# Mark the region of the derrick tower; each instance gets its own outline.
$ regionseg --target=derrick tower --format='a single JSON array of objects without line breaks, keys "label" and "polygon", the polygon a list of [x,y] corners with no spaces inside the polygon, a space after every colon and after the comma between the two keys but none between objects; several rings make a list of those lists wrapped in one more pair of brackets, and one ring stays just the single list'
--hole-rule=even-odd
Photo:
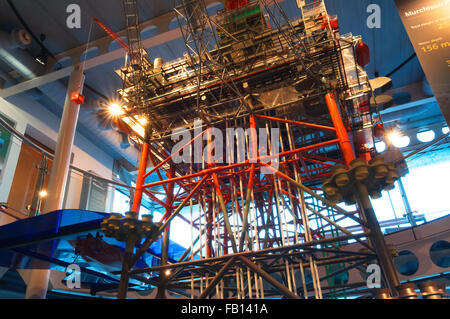
[{"label": "derrick tower", "polygon": [[[164,210],[164,215],[156,230],[144,240],[136,253],[130,252],[124,263],[120,296],[125,297],[129,276],[158,287],[158,297],[165,297],[167,290],[191,297],[242,298],[284,296],[291,298],[314,298],[333,297],[346,287],[345,272],[357,268],[364,276],[366,266],[375,262],[381,266],[385,285],[394,294],[398,281],[389,250],[383,238],[369,198],[376,198],[382,190],[391,188],[399,173],[398,168],[375,155],[373,131],[378,106],[372,101],[374,90],[364,70],[368,57],[365,45],[358,36],[340,34],[337,18],[329,16],[322,1],[299,1],[302,18],[291,21],[276,0],[229,0],[215,16],[209,16],[204,0],[182,0],[175,10],[187,51],[182,58],[167,62],[158,57],[151,63],[140,43],[136,1],[124,0],[129,39],[127,65],[116,71],[124,84],[119,93],[123,107],[120,118],[115,122],[142,149],[132,211],[138,213],[143,196],[147,196]],[[186,232],[192,235],[185,254],[175,263],[168,263],[170,224],[175,217],[186,220]],[[161,234],[164,238],[160,265],[145,269],[133,269],[134,263]],[[345,221],[360,228],[353,234],[343,226]],[[338,203],[354,204],[355,210],[345,211]],[[359,243],[361,250],[347,250],[350,242]],[[164,192],[164,199],[154,195],[154,191]],[[149,181],[149,176],[157,176],[158,180]]]}]

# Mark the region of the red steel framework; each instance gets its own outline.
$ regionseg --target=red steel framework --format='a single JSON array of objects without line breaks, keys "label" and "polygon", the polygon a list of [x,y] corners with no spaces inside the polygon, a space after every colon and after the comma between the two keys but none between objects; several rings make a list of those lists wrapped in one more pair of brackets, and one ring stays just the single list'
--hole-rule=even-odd
[{"label": "red steel framework", "polygon": [[[274,208],[273,197],[277,191],[288,198],[295,205],[301,205],[301,201],[291,193],[291,186],[298,187],[301,183],[319,179],[330,174],[330,168],[337,164],[349,164],[355,157],[348,135],[332,93],[327,93],[326,99],[329,112],[334,126],[327,126],[256,114],[249,115],[250,132],[257,132],[256,120],[310,128],[334,133],[336,138],[319,143],[283,151],[279,153],[260,156],[257,153],[258,147],[256,134],[250,134],[250,141],[253,151],[250,158],[238,163],[216,166],[211,163],[212,146],[211,128],[207,128],[178,150],[156,164],[150,149],[150,141],[143,141],[132,211],[138,212],[142,202],[142,197],[144,193],[155,199],[149,189],[162,185],[167,191],[166,202],[157,201],[166,209],[161,221],[167,225],[176,217],[189,202],[193,205],[207,205],[203,207],[205,216],[199,216],[196,221],[203,217],[209,225],[206,230],[205,259],[236,254],[249,250],[249,246],[243,247],[246,240],[249,210],[252,199],[263,198],[262,193],[270,194],[266,214],[269,216]],[[172,157],[191,147],[195,141],[199,140],[206,136],[208,163],[204,169],[194,173],[174,177],[175,166],[172,162]],[[229,236],[233,233],[229,219],[229,209],[225,206],[233,200],[231,193],[242,199],[245,198],[245,204],[237,206],[242,220],[240,236]],[[205,194],[211,194],[216,192],[221,212],[225,211],[222,222],[215,225],[216,230],[220,230],[217,236],[221,246],[220,251],[214,250],[213,222],[213,197],[205,198]],[[344,161],[308,153],[307,152],[338,144]],[[311,229],[305,233],[299,233],[294,237],[302,237],[298,242],[311,242],[327,239],[318,232]],[[268,238],[264,244],[250,250],[287,246],[282,238]],[[264,280],[269,281],[289,297],[297,297],[297,294],[276,283],[265,274]],[[240,191],[233,189],[231,182],[224,183],[224,179],[237,181],[241,179],[247,182]],[[156,237],[144,242],[131,264],[153,243]],[[187,191],[185,196],[172,196],[175,183]],[[258,173],[264,166],[272,171],[273,175],[267,174],[261,180]],[[152,183],[145,183],[145,179],[156,172],[160,180]],[[267,162],[279,158],[279,170],[272,168]],[[320,166],[310,169],[304,163],[311,162]],[[235,259],[229,259],[224,266],[224,272]],[[166,167],[167,179],[162,178],[162,167]],[[167,256],[162,256],[161,265],[167,265]],[[295,173],[285,168],[289,165],[296,167]],[[248,267],[255,267],[252,261],[244,260]],[[260,225],[257,231],[261,231],[268,226]],[[154,166],[148,170],[149,158]],[[298,216],[295,221],[302,223],[302,217]],[[168,238],[167,226],[163,235]],[[278,178],[279,188],[273,182]],[[180,202],[178,206],[173,206],[173,202]],[[207,291],[202,296],[207,296]]]},{"label": "red steel framework", "polygon": [[[237,60],[235,65],[225,65],[226,60],[220,50],[210,53],[204,40],[209,36],[205,30],[212,25],[211,19],[204,16],[205,7],[202,0],[183,0],[178,15],[185,13],[189,31],[182,29],[186,46],[193,51],[185,61],[167,68],[169,74],[198,62],[198,67],[184,78],[177,75],[175,84],[197,78],[197,92],[176,91],[160,94],[164,81],[171,82],[160,75],[164,73],[160,68],[149,75],[142,70],[136,72],[129,68],[122,71],[124,86],[136,90],[122,90],[135,111],[143,113],[150,120],[165,117],[169,112],[168,106],[158,115],[155,106],[175,103],[165,96],[171,95],[180,99],[177,106],[182,110],[184,103],[197,103],[196,113],[205,95],[229,92],[218,105],[233,105],[228,96],[233,95],[247,111],[243,115],[238,107],[235,118],[223,118],[216,123],[222,132],[227,128],[248,128],[246,139],[237,145],[225,143],[227,148],[244,149],[245,158],[236,159],[234,152],[225,164],[215,158],[214,127],[210,122],[181,147],[171,152],[169,143],[161,144],[152,133],[152,126],[147,124],[141,145],[141,153],[132,210],[138,214],[144,194],[164,208],[160,229],[142,243],[137,251],[125,260],[118,297],[125,298],[129,277],[157,287],[159,298],[165,298],[165,290],[181,289],[190,297],[206,298],[215,290],[216,298],[236,298],[277,296],[281,294],[291,298],[323,297],[323,282],[328,280],[327,296],[345,283],[335,279],[353,267],[364,273],[363,265],[378,259],[383,269],[386,284],[394,294],[398,280],[372,208],[365,186],[359,183],[356,198],[358,212],[348,212],[325,197],[320,187],[321,180],[330,175],[336,166],[343,165],[348,168],[358,155],[368,159],[365,154],[355,154],[350,136],[349,122],[344,123],[345,109],[336,102],[337,92],[331,88],[321,89],[326,106],[326,121],[308,122],[287,111],[277,113],[274,108],[255,111],[236,83],[248,87],[247,81],[271,72],[268,77],[276,77],[275,68],[288,69],[297,62],[296,70],[309,70],[304,61],[319,59],[330,64],[323,67],[333,74],[340,74],[341,90],[348,85],[342,63],[342,50],[331,35],[331,45],[338,54],[338,59],[324,55],[330,46],[321,37],[325,31],[332,35],[328,15],[316,8],[323,3],[315,0],[312,4],[310,24],[304,10],[304,41],[318,44],[310,47],[308,55],[302,57],[302,48],[292,36],[301,25],[282,27],[273,18],[276,28],[268,30],[260,12],[251,1],[228,1],[226,10],[238,10],[234,16],[224,17],[224,27],[216,26],[235,44],[236,38],[231,33],[235,19],[249,16],[247,23],[253,23],[267,34],[253,54],[260,56],[247,65],[256,65],[262,61],[277,58],[280,62],[236,76],[231,74],[237,65],[248,67]],[[189,223],[191,234],[198,233],[197,239],[191,239],[190,246],[176,263],[168,263],[170,223],[178,216]],[[160,265],[144,269],[133,269],[133,265],[162,234],[163,244]],[[361,226],[362,234],[353,234],[337,223],[346,217]],[[270,47],[268,39],[278,38],[281,46],[279,55],[267,55],[265,51]],[[355,240],[368,251],[347,251],[344,247],[348,240]],[[192,163],[192,149],[200,142],[202,153],[201,163]],[[186,152],[190,154],[190,163],[175,163],[174,157]],[[266,130],[268,137],[266,144],[260,146],[257,133],[261,128]],[[153,194],[154,188],[162,188],[166,195],[164,201]],[[278,128],[279,140],[272,140],[271,128]],[[281,149],[276,153],[272,153],[271,143],[279,144]],[[159,180],[147,184],[146,179],[157,174]],[[148,96],[147,88],[153,85],[156,89]],[[147,109],[142,111],[136,105],[147,104]],[[306,278],[307,269],[311,277],[310,283]],[[308,77],[316,77],[309,71],[305,71]],[[186,208],[190,208],[190,218],[186,216]],[[157,129],[164,128],[165,124],[160,122]],[[266,0],[260,3],[268,10]],[[286,55],[288,51],[294,53],[294,57]],[[193,214],[193,208],[198,208],[198,214]],[[226,48],[227,42],[222,39],[222,45]],[[197,96],[187,102],[189,96]],[[140,275],[148,273],[150,278]],[[276,289],[269,289],[267,283]],[[342,94],[339,99],[342,106]],[[133,116],[140,113],[128,113]]]}]

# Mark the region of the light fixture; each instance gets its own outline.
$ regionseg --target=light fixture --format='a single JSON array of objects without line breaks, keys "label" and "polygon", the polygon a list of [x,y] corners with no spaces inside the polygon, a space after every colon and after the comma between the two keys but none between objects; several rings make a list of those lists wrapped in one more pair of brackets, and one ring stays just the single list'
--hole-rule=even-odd
[{"label": "light fixture", "polygon": [[137,124],[136,124],[131,127],[133,131],[142,137],[144,137],[145,133],[145,131],[144,129],[141,125]]},{"label": "light fixture", "polygon": [[125,112],[123,108],[120,104],[116,103],[112,103],[108,105],[108,111],[110,115],[115,117],[123,115]]},{"label": "light fixture", "polygon": [[417,134],[417,139],[421,142],[431,142],[435,137],[435,132],[432,130],[425,130],[427,131],[422,131],[418,133]]},{"label": "light fixture", "polygon": [[407,136],[403,135],[399,132],[394,130],[390,133],[389,133],[387,137],[390,143],[392,143],[395,147],[400,148],[402,148],[408,146],[410,142],[410,138]]},{"label": "light fixture", "polygon": [[36,57],[35,56],[35,60],[43,66],[45,66],[47,64],[48,58],[45,54],[42,54],[40,55]]},{"label": "light fixture", "polygon": [[447,134],[450,130],[448,126],[446,126],[442,128],[442,130],[443,134]]},{"label": "light fixture", "polygon": [[148,122],[147,118],[143,117],[140,117],[138,120],[139,124],[143,126],[145,126],[149,123]]},{"label": "light fixture", "polygon": [[171,270],[169,269],[168,268],[165,272],[165,275],[168,276],[171,274]]},{"label": "light fixture", "polygon": [[39,197],[43,198],[47,197],[48,194],[46,190],[41,190],[39,193]]}]

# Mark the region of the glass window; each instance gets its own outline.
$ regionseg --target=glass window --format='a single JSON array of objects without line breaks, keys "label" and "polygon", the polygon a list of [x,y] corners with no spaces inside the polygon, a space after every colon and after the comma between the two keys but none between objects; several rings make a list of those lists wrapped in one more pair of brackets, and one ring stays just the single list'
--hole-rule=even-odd
[{"label": "glass window", "polygon": [[401,218],[406,213],[399,188],[397,186],[392,190],[388,192],[383,190],[382,197],[371,201],[377,217],[378,221],[385,221],[397,219]]},{"label": "glass window", "polygon": [[450,179],[450,161],[442,161],[444,162],[435,163],[425,166],[418,166],[410,169],[410,173],[402,178],[405,189],[412,211],[419,215],[424,214],[427,221],[428,221],[448,215],[450,212],[450,208],[448,204],[448,182]]},{"label": "glass window", "polygon": [[386,149],[386,143],[382,141],[380,142],[376,142],[375,144],[375,148],[378,153],[381,153],[385,151]]},{"label": "glass window", "polygon": [[112,208],[112,211],[115,212],[124,214],[125,213],[130,210],[129,204],[130,206],[130,200],[129,196],[125,195],[125,194],[117,190],[114,191],[114,196]]}]

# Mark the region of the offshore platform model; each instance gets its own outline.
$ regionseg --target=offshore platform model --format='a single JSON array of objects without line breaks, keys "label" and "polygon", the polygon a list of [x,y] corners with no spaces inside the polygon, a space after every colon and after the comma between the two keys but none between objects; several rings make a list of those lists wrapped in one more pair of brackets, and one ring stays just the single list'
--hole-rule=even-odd
[{"label": "offshore platform model", "polygon": [[[356,267],[367,277],[367,265],[379,264],[387,295],[396,296],[399,282],[392,260],[395,251],[386,245],[369,198],[378,198],[382,190],[390,189],[405,169],[376,156],[375,139],[382,138],[382,123],[377,122],[377,112],[384,106],[376,104],[375,93],[389,87],[389,78],[370,80],[363,68],[369,63],[369,50],[360,37],[340,34],[337,17],[329,17],[323,1],[297,1],[302,18],[291,22],[277,0],[226,0],[223,9],[209,17],[204,0],[182,0],[175,10],[187,51],[179,60],[167,62],[158,57],[151,62],[141,44],[136,0],[124,0],[129,43],[120,42],[127,49],[126,65],[115,71],[124,83],[119,92],[121,104],[114,121],[118,128],[127,133],[141,150],[141,154],[132,211],[123,218],[114,214],[103,222],[104,233],[127,242],[118,297],[126,298],[129,279],[137,280],[150,287],[157,287],[157,298],[165,298],[169,292],[192,298],[268,298],[273,297],[304,298],[329,298],[360,287],[346,287],[345,272]],[[178,262],[168,263],[170,224],[175,217],[187,220],[186,233],[191,233],[191,244]],[[161,235],[163,240],[160,264],[147,268],[134,268],[135,263]],[[151,217],[136,218],[144,195],[166,210],[160,223],[153,223]],[[360,226],[358,233],[352,233],[343,226],[343,222]],[[345,211],[338,203],[354,205],[354,211]],[[361,250],[346,249],[351,242],[359,243]],[[164,200],[154,195],[155,190],[165,192]],[[160,180],[148,182],[148,177],[156,173]],[[182,141],[173,138],[175,131],[186,138]],[[220,136],[226,140],[217,144]],[[104,27],[115,39],[113,32]]]}]

